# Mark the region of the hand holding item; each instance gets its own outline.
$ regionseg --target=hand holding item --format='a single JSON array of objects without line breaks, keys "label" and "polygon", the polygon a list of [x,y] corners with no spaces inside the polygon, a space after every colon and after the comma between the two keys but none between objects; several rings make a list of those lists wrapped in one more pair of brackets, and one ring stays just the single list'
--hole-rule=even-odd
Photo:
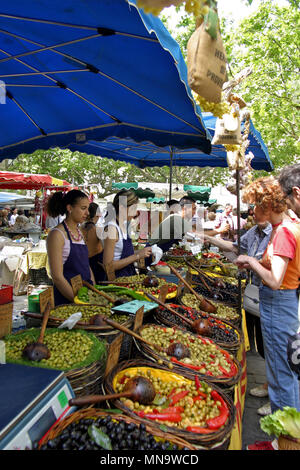
[{"label": "hand holding item", "polygon": [[148,258],[152,253],[152,248],[149,246],[147,246],[141,250],[139,250],[138,255],[139,259]]},{"label": "hand holding item", "polygon": [[251,267],[251,260],[252,258],[247,255],[239,255],[234,262],[238,267],[240,269],[250,269]]}]

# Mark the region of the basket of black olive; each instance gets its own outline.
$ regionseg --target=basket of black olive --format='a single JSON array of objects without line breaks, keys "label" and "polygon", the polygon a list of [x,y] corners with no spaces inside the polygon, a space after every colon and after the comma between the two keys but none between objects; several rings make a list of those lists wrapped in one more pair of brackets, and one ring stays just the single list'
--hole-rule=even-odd
[{"label": "basket of black olive", "polygon": [[[240,314],[238,309],[222,302],[211,300],[208,301],[212,306],[217,308],[214,313],[213,311],[207,312],[213,317],[223,321],[228,321],[232,324],[238,328],[240,328],[242,320],[241,314]],[[177,300],[181,305],[189,307],[197,311],[203,311],[203,308],[200,307],[201,302],[198,300],[194,294],[188,292],[180,296]]]},{"label": "basket of black olive", "polygon": [[127,415],[156,430],[163,428],[165,432],[185,440],[199,449],[221,449],[225,451],[228,447],[235,420],[235,409],[232,399],[228,396],[217,386],[200,379],[197,375],[189,376],[183,372],[174,372],[167,367],[142,360],[123,361],[108,373],[103,383],[106,393],[119,393],[126,389],[127,383],[135,377],[142,377],[150,382],[154,388],[154,399],[146,405],[132,399],[123,397],[112,400],[115,406]]},{"label": "basket of black olive", "polygon": [[[64,304],[51,309],[47,327],[57,327],[73,314],[81,312],[82,316],[79,322],[77,322],[72,330],[79,329],[92,333],[100,340],[105,341],[108,346],[120,333],[120,331],[107,324],[106,326],[103,322],[98,326],[97,321],[101,316],[111,318],[116,322],[128,328],[132,328],[134,321],[134,317],[124,314],[113,314],[110,305],[86,304],[80,305],[76,303],[72,304]],[[126,334],[123,338],[120,353],[120,359],[124,360],[129,358],[128,355],[131,349],[132,343],[132,338]],[[41,322],[42,318],[42,314],[28,312],[24,314],[28,318],[35,319]]]},{"label": "basket of black olive", "polygon": [[[205,312],[195,310],[189,307],[183,305],[169,304],[168,305],[172,310],[170,310],[161,306],[155,310],[154,317],[155,321],[161,324],[168,326],[176,325],[193,332],[200,332],[201,335],[210,337],[214,342],[222,348],[236,355],[243,340],[243,335],[240,329],[239,329],[228,321],[220,320]],[[172,311],[178,312],[177,317]]]},{"label": "basket of black olive", "polygon": [[195,450],[195,447],[183,439],[173,434],[166,433],[158,428],[154,428],[120,412],[113,413],[108,411],[98,410],[91,408],[74,411],[73,413],[56,423],[45,436],[40,441],[37,446],[39,450],[69,450],[73,451],[78,450],[116,451],[121,450],[147,450],[151,451],[166,450],[170,451],[174,450]]},{"label": "basket of black olive", "polygon": [[199,277],[193,274],[191,282],[192,282],[194,290],[198,293],[210,299],[223,302],[234,307],[237,307],[239,303],[239,289],[237,284],[227,282],[222,279],[218,278],[210,278],[208,275],[206,278],[206,285],[200,281]]},{"label": "basket of black olive", "polygon": [[148,324],[141,325],[137,332],[143,340],[134,339],[137,348],[144,357],[160,364],[165,364],[170,368],[181,373],[183,371],[190,377],[197,375],[210,383],[217,384],[229,393],[231,393],[241,377],[241,366],[238,360],[229,352],[221,348],[211,339],[188,331],[178,326],[166,327],[156,324]]}]

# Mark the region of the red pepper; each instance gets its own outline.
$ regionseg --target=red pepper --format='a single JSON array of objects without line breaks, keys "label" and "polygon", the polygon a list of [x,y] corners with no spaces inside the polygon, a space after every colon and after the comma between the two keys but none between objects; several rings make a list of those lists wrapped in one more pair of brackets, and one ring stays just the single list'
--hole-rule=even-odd
[{"label": "red pepper", "polygon": [[195,376],[195,385],[197,390],[199,390],[201,387],[201,385],[199,377],[196,375]]},{"label": "red pepper", "polygon": [[155,420],[155,419],[163,421],[180,422],[182,418],[180,413],[145,413],[144,416],[144,418]]},{"label": "red pepper", "polygon": [[158,413],[172,413],[170,414],[182,413],[184,412],[184,408],[180,406],[170,406],[172,407],[165,408],[160,411],[158,409],[154,409],[153,412]]},{"label": "red pepper", "polygon": [[171,405],[174,405],[175,404],[183,398],[190,392],[188,391],[184,391],[186,390],[179,392],[171,397]]},{"label": "red pepper", "polygon": [[222,366],[219,366],[219,369],[222,373],[224,375],[227,377],[229,377],[232,375],[226,371]]},{"label": "red pepper", "polygon": [[219,393],[214,390],[211,393],[212,398],[216,401],[220,401],[221,405],[219,408],[220,413],[217,417],[207,420],[206,424],[208,425],[209,429],[217,430],[218,429],[225,424],[227,419],[229,415],[229,410],[227,405],[223,398],[219,395]]},{"label": "red pepper", "polygon": [[202,399],[206,399],[207,397],[208,396],[203,393],[199,391],[198,390],[199,395],[195,397],[193,397],[193,400],[194,402],[199,400],[200,402]]},{"label": "red pepper", "polygon": [[198,370],[202,368],[199,366],[195,366],[188,364],[186,364],[177,360],[175,357],[171,357],[171,359],[170,360],[175,363],[182,366],[195,370]]},{"label": "red pepper", "polygon": [[186,431],[188,431],[200,434],[208,434],[213,432],[213,431],[207,428],[195,426],[188,426],[186,429]]},{"label": "red pepper", "polygon": [[229,414],[229,411],[227,407],[223,407],[223,406],[219,408],[220,412],[220,415],[214,418],[212,418],[206,421],[207,426],[208,424],[209,429],[217,430],[218,429],[225,424]]}]

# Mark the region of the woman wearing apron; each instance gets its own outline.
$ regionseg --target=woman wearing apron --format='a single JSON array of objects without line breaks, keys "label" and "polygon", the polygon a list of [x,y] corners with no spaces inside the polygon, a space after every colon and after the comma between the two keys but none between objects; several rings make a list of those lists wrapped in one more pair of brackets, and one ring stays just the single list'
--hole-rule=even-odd
[{"label": "woman wearing apron", "polygon": [[116,194],[112,205],[113,213],[108,222],[106,222],[104,229],[104,239],[103,262],[106,271],[111,278],[115,277],[132,276],[136,274],[134,264],[137,260],[147,258],[151,255],[152,251],[151,247],[147,247],[135,253],[131,239],[128,233],[129,224],[131,220],[137,217],[137,206],[138,198],[134,192],[129,190],[123,190]]},{"label": "woman wearing apron", "polygon": [[92,284],[94,283],[94,278],[89,263],[88,250],[79,227],[86,219],[88,215],[89,200],[85,193],[78,190],[72,190],[66,193],[59,192],[55,193],[49,198],[47,206],[47,213],[52,217],[56,217],[59,215],[65,215],[65,220],[51,231],[47,238],[47,249],[49,265],[54,287],[55,306],[74,302],[74,296],[71,284],[71,278],[77,275],[81,275],[82,279]]}]

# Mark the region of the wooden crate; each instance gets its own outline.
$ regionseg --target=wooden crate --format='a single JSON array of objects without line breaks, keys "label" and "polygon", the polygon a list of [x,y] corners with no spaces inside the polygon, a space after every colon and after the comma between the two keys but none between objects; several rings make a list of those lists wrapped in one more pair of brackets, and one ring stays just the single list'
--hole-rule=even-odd
[{"label": "wooden crate", "polygon": [[0,339],[8,334],[11,334],[12,330],[12,326],[13,306],[13,302],[11,302],[6,304],[0,305]]}]

